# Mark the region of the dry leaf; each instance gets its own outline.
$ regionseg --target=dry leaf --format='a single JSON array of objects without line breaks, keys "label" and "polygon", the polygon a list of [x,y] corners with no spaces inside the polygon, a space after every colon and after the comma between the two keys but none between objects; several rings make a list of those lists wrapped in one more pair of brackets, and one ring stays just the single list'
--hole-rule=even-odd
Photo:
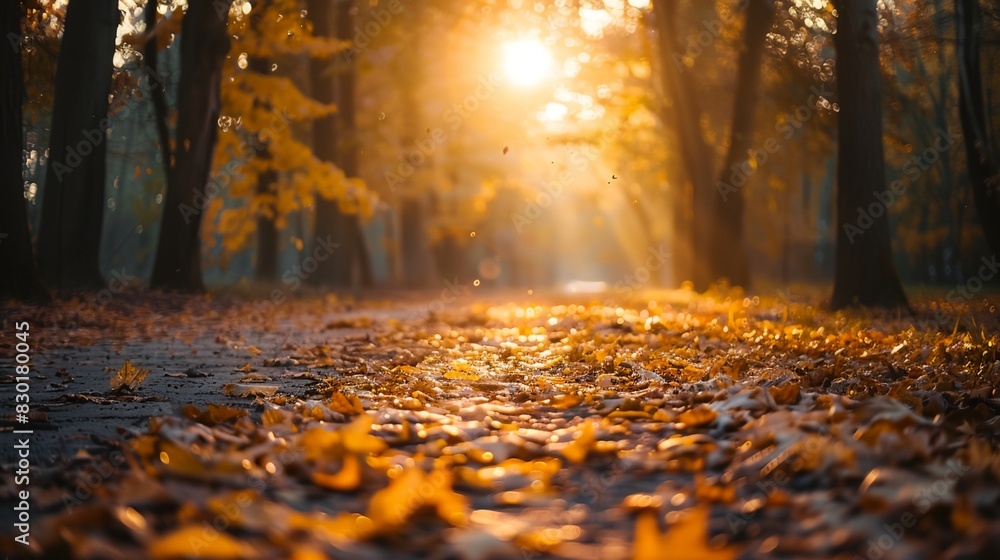
[{"label": "dry leaf", "polygon": [[210,525],[204,524],[196,524],[183,527],[151,543],[149,549],[150,557],[156,560],[174,560],[192,558],[200,558],[216,560],[236,560],[259,557],[257,553],[252,547],[239,541],[225,533],[212,529]]},{"label": "dry leaf", "polygon": [[718,415],[716,411],[706,405],[700,405],[684,412],[677,416],[676,421],[684,424],[689,427],[701,427],[706,426],[714,422]]},{"label": "dry leaf", "polygon": [[798,403],[801,397],[799,382],[793,382],[780,385],[771,386],[768,391],[777,404],[790,405]]},{"label": "dry leaf", "polygon": [[126,360],[122,368],[117,371],[111,378],[110,382],[111,390],[117,392],[127,389],[134,390],[146,377],[150,370],[138,368],[132,365],[130,361]]},{"label": "dry leaf", "polygon": [[268,396],[272,396],[279,390],[279,386],[270,385],[248,384],[230,383],[223,386],[223,391],[226,395],[234,397]]}]

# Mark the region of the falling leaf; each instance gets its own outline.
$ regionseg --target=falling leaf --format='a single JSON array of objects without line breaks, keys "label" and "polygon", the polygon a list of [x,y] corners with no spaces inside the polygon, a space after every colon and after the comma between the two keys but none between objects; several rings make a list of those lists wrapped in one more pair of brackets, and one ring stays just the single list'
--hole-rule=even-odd
[{"label": "falling leaf", "polygon": [[126,360],[122,368],[117,371],[111,378],[110,385],[112,391],[119,392],[125,390],[134,390],[146,377],[150,370],[138,368],[132,365],[130,361]]}]

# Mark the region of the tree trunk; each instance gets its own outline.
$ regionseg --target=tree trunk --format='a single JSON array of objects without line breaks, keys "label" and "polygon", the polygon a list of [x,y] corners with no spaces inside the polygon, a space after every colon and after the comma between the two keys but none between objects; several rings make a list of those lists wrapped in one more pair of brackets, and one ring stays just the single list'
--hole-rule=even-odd
[{"label": "tree trunk", "polygon": [[[310,74],[314,99],[324,103],[337,103],[337,113],[314,121],[314,151],[320,159],[339,165],[347,177],[355,177],[358,171],[355,131],[356,64],[354,52],[347,50],[332,61],[310,60]],[[372,273],[367,250],[361,230],[358,215],[342,212],[338,201],[319,198],[316,202],[316,236],[340,245],[330,258],[320,263],[316,272],[309,280],[316,284],[345,288],[353,286],[356,278],[364,287],[372,284]],[[314,35],[321,37],[332,37],[342,41],[351,41],[353,37],[353,0],[334,0],[332,13],[329,0],[309,0],[309,12],[314,25]]]},{"label": "tree trunk", "polygon": [[961,124],[966,148],[968,170],[976,212],[988,245],[994,253],[1000,253],[1000,191],[997,187],[1000,176],[992,148],[988,138],[980,57],[980,47],[982,40],[982,22],[981,9],[977,0],[955,0],[957,41],[956,46],[959,71],[959,103]]},{"label": "tree trunk", "polygon": [[39,257],[41,274],[60,290],[99,289],[103,284],[99,263],[103,217],[109,96],[111,89],[116,33],[120,15],[116,0],[72,0],[67,7],[64,32],[58,57],[49,157],[43,194],[42,216],[39,231]]},{"label": "tree trunk", "polygon": [[743,243],[743,221],[745,210],[744,185],[733,185],[731,177],[739,170],[749,165],[761,79],[761,69],[766,40],[775,12],[773,0],[750,0],[747,6],[742,48],[737,65],[737,73],[729,148],[716,185],[717,195],[713,198],[712,227],[712,249],[709,257],[713,263],[711,274],[713,278],[727,278],[731,284],[747,287],[750,280],[746,248]]},{"label": "tree trunk", "polygon": [[882,138],[882,100],[878,45],[876,0],[836,0],[835,5],[838,13],[837,30],[834,39],[837,60],[836,71],[839,110],[838,119],[837,228],[834,287],[831,305],[835,310],[854,305],[909,308],[892,259],[888,209],[876,196],[885,190],[884,161]]},{"label": "tree trunk", "polygon": [[[268,282],[276,280],[278,276],[278,251],[279,239],[277,229],[275,225],[276,213],[276,208],[272,205],[269,213],[259,213],[256,217],[257,249],[255,267],[255,278],[260,281]],[[275,185],[277,178],[276,172],[271,168],[260,173],[257,178],[256,195],[274,197]],[[253,72],[262,75],[270,75],[272,64],[271,60],[258,57],[250,57],[248,69]],[[261,27],[259,20],[268,2],[256,2],[251,20],[254,27],[259,31]],[[257,157],[264,161],[270,161],[272,156],[266,143]],[[275,109],[270,104],[256,100],[255,104],[264,106],[261,108],[273,111]]]},{"label": "tree trunk", "polygon": [[[4,46],[0,51],[0,76],[4,77],[0,88],[0,268],[4,271],[0,276],[0,300],[11,298],[36,301],[46,301],[49,297],[39,278],[33,256],[23,184],[22,169],[23,148],[22,107],[24,88],[24,79],[20,49]],[[21,23],[21,3],[10,0],[0,3],[0,32],[5,37],[20,37]]]},{"label": "tree trunk", "polygon": [[402,196],[400,200],[400,233],[401,241],[400,245],[403,265],[403,282],[405,287],[414,288],[427,288],[430,284],[432,255],[430,251],[430,245],[427,233],[428,225],[426,221],[427,210],[424,198],[419,196]]},{"label": "tree trunk", "polygon": [[200,233],[201,217],[212,190],[208,184],[218,133],[218,122],[220,107],[221,70],[230,45],[227,24],[231,0],[191,0],[182,25],[180,41],[181,73],[178,88],[178,106],[174,163],[174,183],[168,184],[156,258],[151,281],[151,287],[195,291],[203,289],[200,259]]},{"label": "tree trunk", "polygon": [[676,0],[653,0],[656,29],[659,43],[661,76],[664,93],[670,98],[672,117],[686,177],[689,183],[685,190],[681,206],[689,209],[679,221],[682,243],[678,256],[680,261],[688,270],[689,275],[698,289],[705,289],[712,280],[709,265],[711,249],[711,236],[713,224],[708,219],[711,213],[714,188],[712,182],[712,154],[702,135],[700,122],[701,111],[689,76],[683,76],[682,61],[675,32]]},{"label": "tree trunk", "polygon": [[[257,218],[257,246],[255,276],[257,280],[267,282],[276,280],[278,276],[278,247],[279,243],[278,232],[275,226],[274,216],[259,214]],[[263,171],[258,177],[257,190],[258,195],[273,194],[273,185],[276,180],[276,173],[272,170]]]},{"label": "tree trunk", "polygon": [[157,37],[150,34],[156,25],[158,1],[154,0],[148,0],[143,13],[146,32],[148,37],[146,43],[143,47],[143,64],[150,84],[151,100],[153,104],[160,150],[163,163],[167,187],[169,191],[174,182],[173,173],[173,160],[168,121],[168,107],[166,99],[165,84],[159,71],[158,64],[159,51]]}]

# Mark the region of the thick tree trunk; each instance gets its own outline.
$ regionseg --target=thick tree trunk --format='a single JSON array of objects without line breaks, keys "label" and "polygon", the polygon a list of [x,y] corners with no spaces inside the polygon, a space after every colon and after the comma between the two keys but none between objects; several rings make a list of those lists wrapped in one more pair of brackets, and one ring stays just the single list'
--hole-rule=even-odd
[{"label": "thick tree trunk", "polygon": [[111,89],[116,33],[120,16],[116,0],[72,0],[67,7],[64,32],[58,58],[49,157],[43,194],[42,216],[39,231],[39,259],[42,276],[60,290],[98,289],[103,285],[99,264],[103,218],[109,95]]},{"label": "thick tree trunk", "polygon": [[[24,79],[20,50],[4,46],[0,51],[0,75],[3,79],[0,89],[0,268],[3,272],[0,276],[0,299],[15,298],[25,300],[46,301],[49,297],[42,285],[37,272],[33,255],[24,192],[22,172],[23,145],[22,108],[24,89]],[[5,37],[20,37],[22,15],[20,2],[8,1],[0,3],[0,32]]]},{"label": "thick tree trunk", "polygon": [[228,52],[230,43],[227,27],[230,0],[191,0],[183,21],[180,40],[181,74],[178,87],[178,107],[174,161],[174,184],[168,185],[158,246],[151,282],[151,287],[183,290],[201,290],[200,235],[201,216],[211,193],[208,184],[218,133],[222,65]]},{"label": "thick tree trunk", "polygon": [[727,278],[731,284],[747,287],[750,280],[747,252],[743,242],[743,225],[745,209],[744,185],[733,185],[731,178],[737,171],[749,165],[761,79],[761,70],[766,38],[771,26],[775,12],[773,0],[749,0],[747,5],[742,48],[737,65],[737,73],[729,148],[716,185],[717,195],[713,198],[712,233],[713,246],[709,257],[712,261],[711,275],[715,278]]},{"label": "thick tree trunk", "polygon": [[[834,2],[838,13],[837,32],[834,36],[839,114],[835,278],[831,306],[836,309],[854,305],[891,307],[909,307],[892,259],[888,207],[876,197],[885,191],[884,158],[882,139],[882,97],[878,45],[876,0],[838,0]],[[859,219],[863,212],[868,217]]]},{"label": "thick tree trunk", "polygon": [[[355,132],[356,62],[353,53],[347,51],[331,61],[312,60],[310,64],[313,97],[320,102],[337,104],[337,113],[314,122],[314,151],[321,159],[338,165],[348,177],[356,177],[358,169]],[[339,201],[320,199],[316,203],[316,237],[338,243],[339,247],[330,258],[320,263],[316,272],[309,280],[316,284],[344,288],[353,286],[357,279],[364,287],[373,284],[370,263],[358,216],[341,211]],[[332,9],[329,0],[309,0],[309,12],[314,25],[314,35],[322,37],[333,37],[342,41],[351,41],[354,34],[353,0],[332,0]]]},{"label": "thick tree trunk", "polygon": [[959,72],[960,118],[966,149],[968,170],[976,211],[988,245],[996,253],[1000,253],[1000,189],[997,184],[1000,179],[1000,173],[988,138],[980,57],[980,47],[982,40],[982,22],[981,9],[977,0],[956,0],[957,51]]},{"label": "thick tree trunk", "polygon": [[[701,132],[701,112],[690,76],[683,75],[687,69],[683,69],[681,53],[675,32],[676,0],[653,0],[654,18],[659,43],[661,79],[664,93],[669,97],[672,117],[686,177],[689,183],[684,190],[681,203],[688,211],[682,211],[678,224],[680,243],[678,259],[698,289],[704,289],[713,280],[709,261],[712,248],[712,228],[717,226],[709,221],[715,191],[712,180],[713,156]],[[678,270],[678,275],[684,275],[684,270]]]}]

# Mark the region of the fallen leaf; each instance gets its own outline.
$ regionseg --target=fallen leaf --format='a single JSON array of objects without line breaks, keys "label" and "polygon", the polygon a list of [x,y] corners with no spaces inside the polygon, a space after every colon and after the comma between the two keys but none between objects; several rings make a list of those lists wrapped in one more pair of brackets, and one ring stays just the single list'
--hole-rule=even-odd
[{"label": "fallen leaf", "polygon": [[715,421],[718,416],[717,412],[706,405],[699,405],[684,412],[677,416],[676,421],[684,424],[689,427],[701,427],[706,426]]},{"label": "fallen leaf", "polygon": [[767,390],[776,403],[786,405],[790,405],[798,403],[801,398],[800,384],[796,382],[772,386]]},{"label": "fallen leaf", "polygon": [[126,360],[122,368],[120,369],[111,377],[110,384],[112,391],[119,392],[126,389],[133,390],[144,380],[149,372],[149,370],[138,368],[132,365],[130,361]]},{"label": "fallen leaf", "polygon": [[196,524],[183,527],[163,537],[159,538],[149,545],[149,556],[155,560],[168,560],[192,558],[201,558],[217,560],[236,560],[248,558],[256,558],[260,555],[250,546],[239,541],[225,533],[210,529],[210,525]]},{"label": "fallen leaf", "polygon": [[223,391],[226,395],[234,397],[267,396],[272,396],[278,391],[279,387],[272,385],[267,385],[230,383],[223,386]]}]

